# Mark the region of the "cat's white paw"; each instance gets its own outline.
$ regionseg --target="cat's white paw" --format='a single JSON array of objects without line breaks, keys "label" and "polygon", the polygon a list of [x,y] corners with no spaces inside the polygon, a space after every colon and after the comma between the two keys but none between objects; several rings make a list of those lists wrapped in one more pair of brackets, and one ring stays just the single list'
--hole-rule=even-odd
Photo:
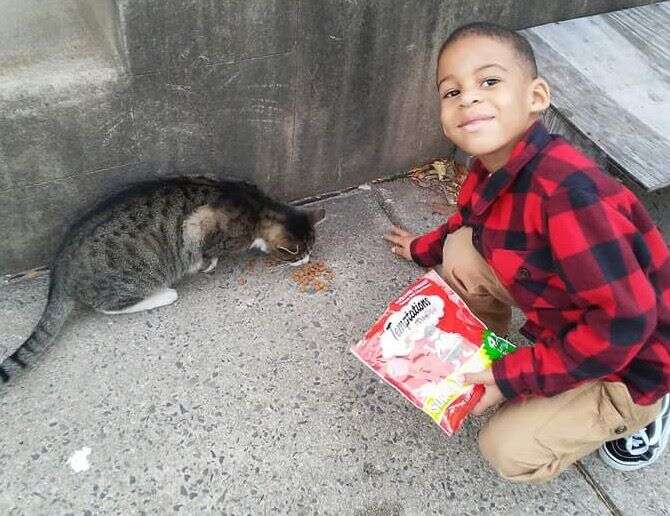
[{"label": "cat's white paw", "polygon": [[252,243],[249,248],[250,249],[257,249],[266,254],[270,251],[269,250],[267,242],[262,238],[256,238]]},{"label": "cat's white paw", "polygon": [[210,273],[213,272],[216,267],[218,263],[218,257],[215,257],[211,259],[209,266],[205,269],[200,272],[206,273]]},{"label": "cat's white paw", "polygon": [[136,304],[117,311],[113,311],[101,310],[102,313],[110,315],[127,314],[150,310],[155,308],[169,305],[178,300],[178,294],[175,289],[168,288],[163,290],[159,291]]}]

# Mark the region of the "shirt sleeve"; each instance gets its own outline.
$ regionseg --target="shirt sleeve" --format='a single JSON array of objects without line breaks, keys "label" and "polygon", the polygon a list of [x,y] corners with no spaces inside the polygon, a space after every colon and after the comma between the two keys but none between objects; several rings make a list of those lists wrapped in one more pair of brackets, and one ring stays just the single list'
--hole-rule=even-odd
[{"label": "shirt sleeve", "polygon": [[643,270],[652,258],[643,236],[626,215],[625,211],[599,199],[597,192],[585,191],[562,192],[547,202],[547,231],[558,274],[565,283],[577,310],[581,312],[579,319],[567,328],[562,336],[540,338],[533,346],[521,348],[493,364],[493,371],[496,382],[504,396],[509,399],[527,395],[550,396],[563,392],[584,382],[606,377],[622,369],[633,359],[655,328],[657,319],[655,290]]},{"label": "shirt sleeve", "polygon": [[462,226],[462,217],[459,210],[450,216],[447,222],[429,232],[414,239],[410,245],[410,251],[413,261],[419,265],[425,267],[431,267],[441,263],[444,243],[447,235]]}]

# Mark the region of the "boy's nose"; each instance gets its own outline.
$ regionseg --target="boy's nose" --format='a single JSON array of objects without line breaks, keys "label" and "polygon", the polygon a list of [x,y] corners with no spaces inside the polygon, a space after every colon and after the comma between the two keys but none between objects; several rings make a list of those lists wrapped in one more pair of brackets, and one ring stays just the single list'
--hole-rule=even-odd
[{"label": "boy's nose", "polygon": [[467,92],[462,92],[461,97],[461,104],[462,106],[467,107],[473,104],[480,102],[480,97],[474,92],[471,93]]}]

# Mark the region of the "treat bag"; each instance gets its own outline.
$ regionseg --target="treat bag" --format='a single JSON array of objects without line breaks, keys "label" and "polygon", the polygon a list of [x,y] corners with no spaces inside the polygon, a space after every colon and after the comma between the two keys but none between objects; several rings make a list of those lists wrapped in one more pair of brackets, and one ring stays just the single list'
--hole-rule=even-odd
[{"label": "treat bag", "polygon": [[414,405],[428,414],[448,434],[454,433],[485,392],[482,385],[463,385],[454,378],[466,372],[480,371],[490,366],[493,361],[514,350],[515,346],[491,332],[469,309],[463,301],[436,272],[432,271],[414,281],[400,297],[393,301],[358,343],[351,348],[353,354],[387,383],[396,389]]}]

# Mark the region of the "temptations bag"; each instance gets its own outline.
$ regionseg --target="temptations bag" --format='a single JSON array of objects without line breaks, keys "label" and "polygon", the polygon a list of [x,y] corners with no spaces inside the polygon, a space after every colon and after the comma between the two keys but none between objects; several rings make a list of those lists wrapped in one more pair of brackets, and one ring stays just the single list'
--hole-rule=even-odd
[{"label": "temptations bag", "polygon": [[392,302],[383,314],[351,350],[359,359],[386,382],[395,388],[418,408],[424,411],[449,435],[457,431],[468,414],[478,402],[485,390],[483,385],[464,385],[453,378],[465,372],[477,372],[489,367],[493,361],[516,349],[514,345],[491,332],[469,309],[464,302],[435,271],[431,271],[413,282],[399,298]]}]

